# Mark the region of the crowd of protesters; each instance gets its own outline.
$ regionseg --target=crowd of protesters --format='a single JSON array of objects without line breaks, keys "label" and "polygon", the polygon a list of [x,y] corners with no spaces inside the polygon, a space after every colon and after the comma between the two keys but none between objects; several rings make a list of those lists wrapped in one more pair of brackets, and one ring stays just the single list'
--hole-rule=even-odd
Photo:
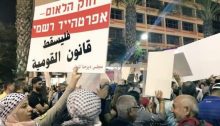
[{"label": "crowd of protesters", "polygon": [[126,80],[122,80],[118,83],[106,81],[100,84],[100,88],[96,93],[85,89],[76,88],[76,85],[82,74],[77,73],[77,69],[74,69],[73,71],[71,80],[69,84],[61,83],[48,89],[41,76],[33,78],[30,85],[26,85],[23,79],[19,78],[14,81],[4,81],[0,96],[0,126],[220,126],[220,84],[216,78],[212,76],[209,79],[192,82],[181,82],[180,78],[175,73],[174,80],[171,86],[172,90],[170,99],[163,99],[163,92],[159,90],[155,92],[155,97],[146,97],[142,96],[142,86],[140,86],[143,81],[143,72],[138,76],[134,76],[133,81],[130,79]]}]

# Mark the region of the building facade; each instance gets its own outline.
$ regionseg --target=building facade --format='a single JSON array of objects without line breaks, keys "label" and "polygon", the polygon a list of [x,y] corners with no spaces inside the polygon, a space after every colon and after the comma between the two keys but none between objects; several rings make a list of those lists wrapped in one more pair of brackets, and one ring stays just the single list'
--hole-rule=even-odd
[{"label": "building facade", "polygon": [[[137,19],[136,29],[137,37],[137,41],[141,41],[141,48],[150,50],[161,49],[173,48],[188,44],[195,41],[203,38],[202,27],[203,22],[200,18],[199,12],[192,6],[181,5],[179,2],[172,2],[176,0],[143,0],[136,5]],[[123,39],[125,34],[125,6],[117,6],[113,2],[111,13],[111,20],[109,38],[112,39],[120,38]],[[148,34],[148,40],[141,40],[141,36],[144,34]],[[196,0],[195,0],[194,2],[200,2]]]}]

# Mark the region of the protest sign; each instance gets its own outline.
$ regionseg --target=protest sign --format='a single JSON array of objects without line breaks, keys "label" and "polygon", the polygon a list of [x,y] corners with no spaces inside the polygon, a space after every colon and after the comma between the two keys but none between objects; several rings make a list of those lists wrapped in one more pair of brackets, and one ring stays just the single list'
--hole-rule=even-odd
[{"label": "protest sign", "polygon": [[121,75],[122,73],[121,77],[122,75],[121,79],[127,80],[130,73],[130,69],[132,68],[128,67],[122,67],[121,70]]},{"label": "protest sign", "polygon": [[182,81],[191,81],[209,78],[212,75],[216,75],[214,76],[220,75],[220,57],[219,59],[220,49],[219,50],[220,44],[219,42],[220,38],[220,34],[216,34],[216,35],[211,36],[197,41],[192,43],[178,48],[177,51],[179,53],[184,53],[190,68],[192,72],[192,75],[190,76],[186,76],[182,77]]},{"label": "protest sign", "polygon": [[32,33],[29,56],[27,70],[30,71],[61,72],[72,72],[72,67],[79,67],[79,72],[94,73],[104,73],[105,69],[107,53],[108,38],[110,18],[111,0],[62,0],[38,6],[35,7],[34,20],[33,22]]},{"label": "protest sign", "polygon": [[155,96],[155,91],[160,90],[163,92],[163,97],[166,98],[170,98],[171,90],[171,84],[173,73],[174,54],[173,50],[169,50],[167,51],[153,52],[149,52],[147,74],[147,78],[146,83],[144,89],[144,95],[147,96]]}]

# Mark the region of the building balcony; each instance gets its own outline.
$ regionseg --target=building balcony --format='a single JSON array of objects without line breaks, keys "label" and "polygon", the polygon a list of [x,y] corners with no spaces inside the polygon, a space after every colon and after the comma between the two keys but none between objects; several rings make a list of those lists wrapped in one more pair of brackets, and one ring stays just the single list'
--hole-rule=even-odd
[{"label": "building balcony", "polygon": [[185,35],[188,36],[194,37],[198,35],[198,32],[194,31],[191,31],[181,30],[182,35],[185,36]]},{"label": "building balcony", "polygon": [[111,19],[110,22],[110,26],[116,26],[121,28],[125,28],[125,23],[124,22],[126,21],[122,20],[116,19]]},{"label": "building balcony", "polygon": [[204,38],[204,34],[199,32],[198,33],[198,37],[203,38]]},{"label": "building balcony", "polygon": [[150,33],[151,29],[152,31],[156,30],[157,31],[165,31],[164,27],[163,26],[151,25],[147,24],[147,27]]},{"label": "building balcony", "polygon": [[173,33],[178,33],[182,30],[173,28],[166,27],[165,29],[167,29],[164,31],[168,32]]},{"label": "building balcony", "polygon": [[136,23],[136,27],[137,29],[146,30],[147,26],[146,24],[142,23]]},{"label": "building balcony", "polygon": [[160,10],[155,8],[146,7],[146,10],[144,10],[148,13],[146,14],[154,14],[158,15],[160,12]]},{"label": "building balcony", "polygon": [[181,18],[181,13],[179,12],[171,12],[166,15],[168,15],[174,17]]},{"label": "building balcony", "polygon": [[144,41],[142,40],[140,44],[141,47],[143,48],[147,48],[149,50],[155,50],[159,48],[160,49],[175,48],[181,46],[178,44],[179,45],[173,44],[165,44],[165,42],[161,43],[150,42]]},{"label": "building balcony", "polygon": [[136,9],[137,11],[141,11],[145,12],[146,11],[146,7],[142,5],[136,5]]}]

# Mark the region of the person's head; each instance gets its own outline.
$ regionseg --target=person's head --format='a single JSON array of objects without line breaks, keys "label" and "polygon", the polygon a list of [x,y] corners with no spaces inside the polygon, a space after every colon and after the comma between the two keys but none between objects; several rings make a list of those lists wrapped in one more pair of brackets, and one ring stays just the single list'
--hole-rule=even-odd
[{"label": "person's head", "polygon": [[34,90],[38,91],[39,93],[41,91],[43,82],[42,83],[42,78],[38,77],[34,77],[31,82]]},{"label": "person's head", "polygon": [[140,98],[140,94],[141,92],[139,88],[135,87],[132,87],[129,89],[127,94],[133,96],[138,104],[139,105]]},{"label": "person's head", "polygon": [[136,120],[137,116],[137,112],[139,108],[139,107],[134,97],[130,95],[123,95],[119,97],[116,104],[116,107],[118,114],[119,117],[126,119],[129,121],[135,122],[134,121]]},{"label": "person's head", "polygon": [[220,98],[220,83],[218,83],[214,84],[211,88],[211,95],[214,96],[219,96]]},{"label": "person's head", "polygon": [[175,83],[177,82],[172,81],[172,86],[171,87],[173,91],[173,92],[177,97],[179,94],[179,89],[177,84]]},{"label": "person's head", "polygon": [[13,81],[6,81],[3,83],[4,91],[6,91],[8,93],[13,93],[15,90],[15,82]]},{"label": "person's head", "polygon": [[67,85],[64,83],[60,83],[59,86],[59,90],[60,92],[64,92],[66,88]]},{"label": "person's head", "polygon": [[15,120],[19,122],[29,121],[31,120],[32,108],[29,106],[27,97],[23,94],[19,93],[12,93],[8,95],[5,98],[0,101],[0,118],[4,120]]},{"label": "person's head", "polygon": [[15,92],[18,93],[24,93],[25,92],[24,89],[26,85],[26,81],[24,77],[17,77],[15,83]]},{"label": "person's head", "polygon": [[196,88],[196,86],[193,82],[189,81],[188,82],[184,82],[182,85],[182,90],[181,88],[182,94],[188,95],[192,95],[190,96],[196,97],[197,93]]},{"label": "person's head", "polygon": [[101,100],[95,93],[82,89],[77,89],[71,93],[68,97],[67,102],[67,108],[69,113],[72,118],[72,120],[64,122],[63,126],[68,125],[93,125],[95,121],[95,120],[99,115],[101,112]]},{"label": "person's head", "polygon": [[206,87],[205,83],[200,83],[199,86],[200,89],[204,89],[205,85]]},{"label": "person's head", "polygon": [[177,85],[176,82],[172,81],[172,85],[171,88],[174,89],[179,87]]},{"label": "person's head", "polygon": [[197,102],[195,98],[189,95],[180,95],[174,99],[172,111],[173,112],[177,122],[179,122],[184,119],[187,118],[194,117],[198,114],[199,110],[198,105],[197,107]]},{"label": "person's head", "polygon": [[127,94],[128,89],[128,85],[117,85],[114,92],[113,98],[111,102],[113,108],[116,109],[116,103],[119,97],[123,95]]}]

